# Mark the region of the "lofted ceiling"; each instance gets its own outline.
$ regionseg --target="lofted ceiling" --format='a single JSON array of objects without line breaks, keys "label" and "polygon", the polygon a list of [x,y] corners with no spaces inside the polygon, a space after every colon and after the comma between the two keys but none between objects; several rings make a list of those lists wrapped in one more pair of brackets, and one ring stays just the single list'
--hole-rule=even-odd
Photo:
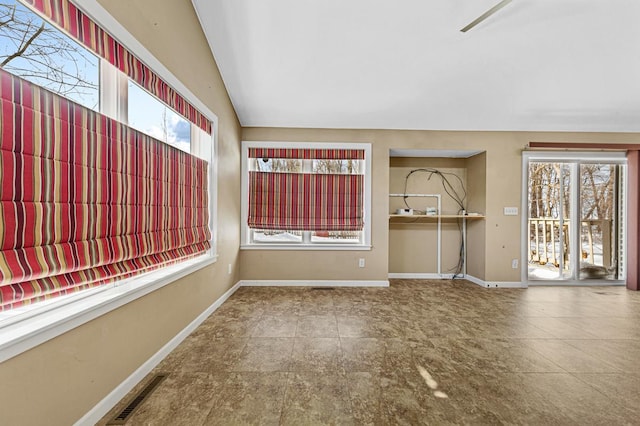
[{"label": "lofted ceiling", "polygon": [[469,130],[640,131],[640,0],[516,0],[465,34],[459,30],[498,2],[493,0],[192,0],[238,115],[243,126],[392,129]]}]

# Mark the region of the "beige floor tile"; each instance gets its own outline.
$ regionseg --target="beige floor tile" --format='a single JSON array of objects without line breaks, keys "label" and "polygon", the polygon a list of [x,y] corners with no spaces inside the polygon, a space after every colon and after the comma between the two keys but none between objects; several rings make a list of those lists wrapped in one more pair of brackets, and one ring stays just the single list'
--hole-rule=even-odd
[{"label": "beige floor tile", "polygon": [[[637,363],[640,359],[640,340],[613,340],[605,339],[603,340],[565,340],[566,343],[580,350],[588,355],[598,359],[628,374],[640,375],[640,370]],[[640,376],[638,378],[640,384]]]},{"label": "beige floor tile", "polygon": [[219,397],[205,421],[203,425],[218,425],[222,426],[233,425],[279,425],[285,393],[287,385],[287,373],[276,372],[274,373],[232,373],[224,384]]},{"label": "beige floor tile", "polygon": [[[566,320],[569,324],[582,329],[600,339],[640,339],[640,321],[637,319],[635,320],[624,317],[615,317],[595,318],[583,317],[581,318],[567,318]],[[640,310],[640,305],[637,309]]]},{"label": "beige floor tile", "polygon": [[231,338],[217,339],[213,339],[201,339],[188,343],[184,347],[184,354],[174,368],[175,371],[188,372],[205,372],[214,373],[220,371],[230,371],[237,361],[249,338]]},{"label": "beige floor tile", "polygon": [[263,315],[257,323],[252,332],[252,337],[295,337],[298,318],[297,316],[279,315]]},{"label": "beige floor tile", "polygon": [[539,317],[537,318],[530,318],[526,320],[534,326],[546,332],[554,338],[565,339],[567,338],[572,339],[591,339],[598,338],[593,334],[589,333],[588,330],[572,325],[565,318]]},{"label": "beige floor tile", "polygon": [[386,347],[385,343],[382,339],[372,338],[341,338],[340,341],[343,355],[345,372],[371,372],[378,373],[382,371],[384,363]]},{"label": "beige floor tile", "polygon": [[298,326],[296,332],[296,337],[338,337],[338,330],[336,316],[332,314],[330,315],[317,315],[299,316],[298,321]]},{"label": "beige floor tile", "polygon": [[322,373],[334,373],[341,372],[343,368],[342,352],[340,346],[340,342],[338,338],[296,338],[294,342],[292,357],[291,358],[290,371],[302,372],[311,371]]},{"label": "beige floor tile", "polygon": [[227,378],[227,374],[187,373],[171,373],[138,408],[127,421],[126,425],[147,425],[151,426],[178,425],[190,426],[195,425],[201,425],[205,420],[211,409],[221,395],[221,391]]},{"label": "beige floor tile", "polygon": [[562,340],[552,339],[541,339],[539,340],[523,340],[523,344],[525,344],[534,351],[556,364],[568,372],[599,373],[611,373],[620,372],[622,371],[606,361],[594,357]]},{"label": "beige floor tile", "polygon": [[527,385],[542,395],[561,412],[566,416],[574,420],[576,424],[587,425],[597,425],[630,424],[637,423],[638,417],[634,415],[633,407],[624,406],[617,401],[606,396],[601,392],[571,374],[531,374],[526,376],[527,380]]},{"label": "beige floor tile", "polygon": [[211,338],[247,337],[251,336],[260,318],[250,318],[252,319],[223,316],[214,314],[202,328],[195,331],[194,333],[201,333]]},{"label": "beige floor tile", "polygon": [[[127,424],[223,424],[283,424],[287,425],[344,424],[438,424],[514,424],[585,425],[636,424],[639,414],[637,360],[640,356],[640,294],[617,287],[542,287],[488,291],[468,281],[393,280],[390,288],[337,288],[330,290],[288,287],[241,287],[153,370],[170,374]],[[98,424],[102,425],[129,400],[125,398]],[[131,395],[143,387],[144,381],[137,385]]]},{"label": "beige floor tile", "polygon": [[575,377],[589,385],[630,412],[632,418],[640,419],[640,396],[638,392],[640,380],[639,375],[631,375],[626,373],[620,374],[615,374],[573,373]]},{"label": "beige floor tile", "polygon": [[378,373],[364,372],[347,372],[346,377],[353,418],[357,424],[368,424],[366,425],[380,424],[381,420],[380,413],[380,377]]},{"label": "beige floor tile", "polygon": [[240,372],[256,372],[260,371],[264,372],[275,371],[285,372],[289,370],[294,339],[292,338],[251,338],[247,342],[237,361],[233,366],[233,371]]},{"label": "beige floor tile", "polygon": [[347,384],[345,376],[334,374],[319,374],[310,372],[290,373],[281,420],[281,425],[318,425],[322,424],[345,425],[355,424],[351,408]]}]

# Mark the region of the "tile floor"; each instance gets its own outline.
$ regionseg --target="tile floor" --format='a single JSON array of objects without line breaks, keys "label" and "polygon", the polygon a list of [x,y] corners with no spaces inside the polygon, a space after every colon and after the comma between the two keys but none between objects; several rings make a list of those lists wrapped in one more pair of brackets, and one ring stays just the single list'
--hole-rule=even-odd
[{"label": "tile floor", "polygon": [[[315,290],[308,288],[241,288],[212,315],[153,371],[170,373],[166,379],[130,418],[126,425],[225,425],[248,424],[281,425],[350,424],[522,424],[599,425],[640,424],[640,293],[616,287],[485,289],[464,281],[393,280],[390,288],[337,288],[333,290]],[[103,424],[126,404],[128,396],[99,423]],[[145,385],[150,375],[133,392]]]}]

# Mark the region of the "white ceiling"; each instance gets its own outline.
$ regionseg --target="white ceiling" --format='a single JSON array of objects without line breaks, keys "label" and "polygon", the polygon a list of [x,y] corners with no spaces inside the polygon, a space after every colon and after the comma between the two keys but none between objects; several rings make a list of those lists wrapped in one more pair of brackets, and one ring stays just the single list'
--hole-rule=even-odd
[{"label": "white ceiling", "polygon": [[192,0],[238,115],[243,126],[463,130],[640,131],[640,0],[516,0],[466,34],[458,30],[498,2],[493,0]]}]

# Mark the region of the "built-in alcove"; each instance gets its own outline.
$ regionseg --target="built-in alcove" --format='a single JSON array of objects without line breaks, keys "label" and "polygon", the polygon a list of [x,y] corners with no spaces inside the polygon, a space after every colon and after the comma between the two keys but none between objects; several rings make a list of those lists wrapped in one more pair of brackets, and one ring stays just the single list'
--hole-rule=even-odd
[{"label": "built-in alcove", "polygon": [[475,151],[395,150],[391,150],[389,167],[389,277],[439,278],[465,274],[481,279],[485,278],[485,225],[484,216],[486,209],[486,153]]}]

